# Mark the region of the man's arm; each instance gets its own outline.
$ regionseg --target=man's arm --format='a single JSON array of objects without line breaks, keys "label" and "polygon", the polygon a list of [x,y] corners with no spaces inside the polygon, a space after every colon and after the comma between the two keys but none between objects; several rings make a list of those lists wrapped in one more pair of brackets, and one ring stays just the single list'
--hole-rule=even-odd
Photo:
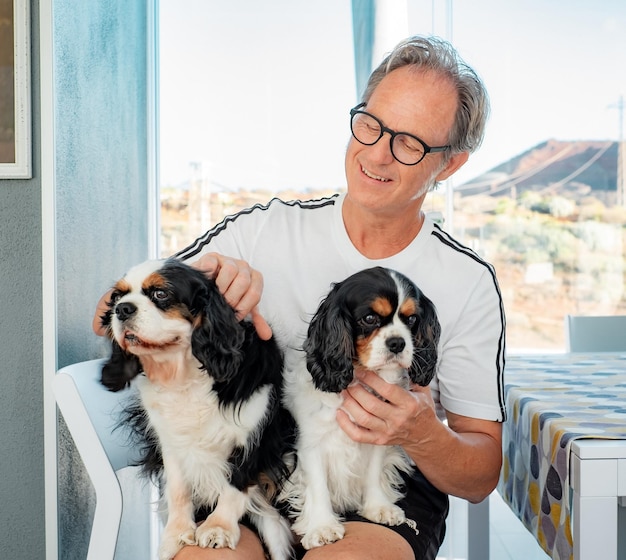
[{"label": "man's arm", "polygon": [[[432,446],[408,446],[407,451],[431,483],[444,492],[477,503],[486,498],[496,487],[499,477],[502,461],[502,426],[500,422],[471,418],[447,412],[448,426],[438,421],[441,435],[438,439],[434,436]],[[433,457],[434,453],[439,453],[441,458]]]}]

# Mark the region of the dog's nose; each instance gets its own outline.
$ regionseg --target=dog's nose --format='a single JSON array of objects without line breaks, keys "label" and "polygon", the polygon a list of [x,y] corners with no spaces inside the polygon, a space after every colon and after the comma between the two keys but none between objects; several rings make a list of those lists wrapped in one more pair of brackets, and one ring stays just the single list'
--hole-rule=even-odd
[{"label": "dog's nose", "polygon": [[115,309],[115,313],[119,319],[119,320],[124,321],[130,317],[137,311],[137,307],[133,303],[127,302],[123,302],[118,304]]},{"label": "dog's nose", "polygon": [[392,353],[397,354],[403,351],[406,345],[405,340],[401,337],[392,337],[386,340],[386,344],[388,348]]}]

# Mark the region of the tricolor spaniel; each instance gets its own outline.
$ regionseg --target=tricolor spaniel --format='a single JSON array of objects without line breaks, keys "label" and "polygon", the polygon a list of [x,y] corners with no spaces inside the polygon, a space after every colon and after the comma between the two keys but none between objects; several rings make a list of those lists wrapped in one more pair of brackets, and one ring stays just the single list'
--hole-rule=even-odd
[{"label": "tricolor spaniel", "polygon": [[[115,285],[108,311],[102,319],[113,342],[112,356],[102,369],[102,383],[112,391],[121,390],[132,382],[138,386],[139,399],[127,411],[126,417],[143,447],[142,467],[146,473],[160,480],[168,515],[159,550],[159,560],[170,560],[186,544],[196,544],[202,547],[235,548],[240,538],[239,522],[246,514],[256,527],[273,560],[285,560],[291,556],[291,534],[288,521],[280,515],[267,496],[269,487],[277,490],[288,473],[284,458],[293,446],[294,428],[293,418],[281,405],[283,356],[276,343],[259,339],[251,322],[239,322],[214,283],[199,271],[176,260],[148,261],[133,268]],[[213,512],[197,527],[193,513],[201,507]]]},{"label": "tricolor spaniel", "polygon": [[411,472],[414,464],[399,446],[382,446],[356,443],[345,434],[336,421],[336,414],[342,403],[341,392],[353,382],[353,368],[358,367],[374,371],[386,381],[409,388],[411,383],[427,386],[435,375],[440,328],[434,305],[409,279],[397,272],[379,267],[361,271],[334,286],[313,317],[304,346],[305,357],[296,368],[286,367],[285,403],[298,424],[297,467],[283,493],[295,513],[294,532],[302,537],[302,546],[307,549],[331,543],[343,537],[342,513],[355,512],[374,522],[395,525],[405,522],[405,513],[395,503],[403,496],[401,472]]}]

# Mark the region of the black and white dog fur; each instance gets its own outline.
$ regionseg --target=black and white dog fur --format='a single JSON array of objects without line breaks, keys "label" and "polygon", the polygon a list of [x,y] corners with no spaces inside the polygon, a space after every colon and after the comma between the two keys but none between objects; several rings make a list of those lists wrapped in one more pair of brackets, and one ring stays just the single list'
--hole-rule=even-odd
[{"label": "black and white dog fur", "polygon": [[298,425],[297,450],[297,467],[283,492],[295,513],[294,533],[302,537],[301,544],[307,549],[334,542],[344,537],[342,514],[352,511],[374,522],[397,526],[405,521],[405,513],[396,503],[403,496],[401,472],[411,472],[414,464],[399,446],[381,446],[357,443],[348,437],[336,421],[336,414],[342,403],[341,392],[354,381],[354,367],[361,367],[374,371],[386,381],[409,388],[410,383],[427,386],[435,375],[440,328],[434,305],[409,279],[397,272],[379,267],[360,271],[334,286],[313,317],[304,346],[305,357],[296,367],[286,366],[284,403],[291,411]]},{"label": "black and white dog fur", "polygon": [[[276,343],[259,339],[251,323],[237,321],[234,313],[211,280],[199,271],[172,258],[165,261],[148,261],[133,268],[114,286],[109,309],[103,320],[113,344],[112,356],[103,368],[102,383],[112,391],[121,390],[132,382],[138,387],[139,399],[127,412],[125,421],[130,422],[144,450],[142,464],[146,473],[160,480],[168,515],[159,550],[159,560],[170,560],[186,544],[196,544],[202,547],[236,548],[240,537],[239,522],[246,514],[256,527],[272,559],[283,560],[291,557],[292,534],[287,520],[281,516],[267,496],[269,486],[277,492],[288,473],[284,458],[293,446],[294,422],[281,403],[283,356]],[[213,512],[197,527],[193,513],[202,506]]]}]

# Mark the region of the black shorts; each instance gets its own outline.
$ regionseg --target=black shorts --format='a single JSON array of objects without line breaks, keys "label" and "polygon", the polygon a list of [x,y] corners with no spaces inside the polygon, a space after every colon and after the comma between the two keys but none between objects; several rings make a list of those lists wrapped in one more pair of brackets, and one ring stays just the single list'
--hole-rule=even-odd
[{"label": "black shorts", "polygon": [[[404,510],[407,520],[403,524],[396,526],[388,526],[388,528],[402,536],[409,544],[414,552],[415,560],[435,560],[439,549],[444,539],[446,530],[446,519],[449,509],[449,503],[448,496],[435,488],[416,468],[412,475],[403,475],[405,486],[405,496],[396,504]],[[346,521],[357,521],[369,523],[374,523],[354,512],[349,512],[343,516]],[[196,512],[196,521],[204,521],[210,512],[206,507]],[[299,545],[295,549],[297,559],[302,559],[306,551]],[[256,532],[256,528],[245,516],[241,522]]]},{"label": "black shorts", "polygon": [[[400,525],[387,527],[402,536],[409,543],[415,555],[415,560],[434,560],[444,539],[446,530],[446,519],[449,509],[449,503],[448,496],[435,488],[417,469],[411,476],[404,475],[406,496],[397,503],[404,510],[407,521]],[[344,516],[345,521],[357,521],[369,523],[373,522],[351,511]],[[297,547],[296,556],[300,560],[306,551],[301,547]]]}]

